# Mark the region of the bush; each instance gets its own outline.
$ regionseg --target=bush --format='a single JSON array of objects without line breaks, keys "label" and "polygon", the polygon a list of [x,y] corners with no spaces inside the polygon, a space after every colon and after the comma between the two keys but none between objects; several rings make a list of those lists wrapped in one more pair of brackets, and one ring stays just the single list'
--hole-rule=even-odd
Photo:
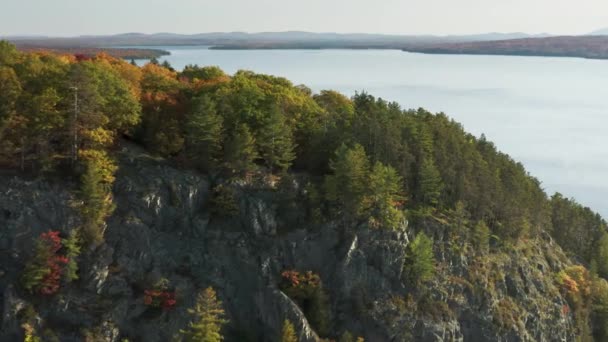
[{"label": "bush", "polygon": [[433,278],[435,268],[434,264],[433,245],[433,241],[422,232],[421,231],[409,245],[403,270],[404,279],[413,284],[418,284]]},{"label": "bush", "polygon": [[222,217],[232,217],[238,214],[239,210],[235,189],[229,186],[222,184],[215,187],[211,204],[212,204],[211,212],[215,214]]},{"label": "bush", "polygon": [[330,319],[330,311],[327,296],[322,287],[322,283],[320,277],[316,274],[310,271],[303,274],[294,270],[287,270],[281,273],[281,280],[280,287],[283,292],[298,304],[302,310],[311,325],[319,335],[324,336],[329,333]]},{"label": "bush", "polygon": [[59,291],[62,275],[64,274],[66,266],[69,262],[68,258],[58,253],[62,246],[62,242],[58,231],[49,231],[46,233],[41,234],[36,242],[34,254],[26,266],[22,279],[22,284],[26,290],[44,295],[52,295]]},{"label": "bush", "polygon": [[298,339],[296,335],[295,329],[293,325],[290,321],[286,319],[283,324],[281,335],[281,342],[298,342]]},{"label": "bush", "polygon": [[176,295],[175,291],[169,291],[169,281],[164,278],[157,282],[152,289],[146,290],[144,292],[144,304],[153,307],[157,308],[161,308],[164,310],[169,310],[175,307],[176,303]]}]

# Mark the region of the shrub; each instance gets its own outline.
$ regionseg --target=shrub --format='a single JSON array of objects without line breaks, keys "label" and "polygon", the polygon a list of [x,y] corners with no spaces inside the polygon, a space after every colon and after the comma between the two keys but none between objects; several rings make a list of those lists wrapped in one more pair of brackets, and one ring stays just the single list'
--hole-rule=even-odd
[{"label": "shrub", "polygon": [[298,339],[293,325],[290,321],[286,319],[283,324],[282,330],[281,333],[281,342],[298,342]]},{"label": "shrub", "polygon": [[328,299],[322,287],[320,276],[310,271],[303,273],[298,272],[294,270],[287,270],[281,273],[281,280],[280,287],[283,292],[298,304],[304,313],[309,322],[319,335],[325,335],[329,332],[330,314]]},{"label": "shrub", "polygon": [[415,239],[408,245],[408,249],[404,265],[403,272],[404,278],[412,284],[417,284],[431,279],[434,274],[435,267],[434,269],[433,241],[422,232],[415,237]]},{"label": "shrub", "polygon": [[28,291],[46,295],[54,295],[59,289],[62,276],[69,261],[68,257],[58,254],[63,245],[58,231],[49,231],[41,234],[36,242],[34,254],[26,266],[22,279],[23,286]]},{"label": "shrub", "polygon": [[153,307],[157,308],[161,308],[164,310],[169,310],[175,307],[176,303],[176,295],[175,291],[169,291],[169,282],[167,279],[163,278],[156,284],[153,289],[147,290],[144,291],[144,304]]},{"label": "shrub", "polygon": [[235,191],[232,187],[222,184],[215,187],[212,200],[212,206],[211,211],[215,214],[224,217],[232,217],[239,213],[239,209]]},{"label": "shrub", "polygon": [[81,250],[81,241],[77,230],[72,230],[72,231],[67,239],[63,239],[62,243],[66,251],[66,257],[68,258],[68,262],[65,269],[65,277],[68,282],[70,282],[78,279],[78,266],[77,259],[80,254]]}]

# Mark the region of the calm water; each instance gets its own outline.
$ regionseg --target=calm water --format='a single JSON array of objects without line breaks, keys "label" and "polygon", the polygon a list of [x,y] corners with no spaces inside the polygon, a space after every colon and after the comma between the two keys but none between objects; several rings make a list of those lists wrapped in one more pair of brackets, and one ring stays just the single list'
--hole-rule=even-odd
[{"label": "calm water", "polygon": [[349,95],[364,90],[376,96],[399,103],[405,108],[423,107],[435,112],[442,111],[463,124],[466,130],[476,135],[483,133],[503,151],[524,164],[530,173],[540,179],[548,194],[558,191],[572,197],[608,217],[608,135],[604,132],[608,122],[608,61],[562,58],[481,56],[451,56],[414,54],[397,51],[367,50],[326,50],[314,51],[292,50],[231,51],[209,50],[203,47],[161,47],[173,54],[164,58],[179,70],[188,64],[217,65],[229,73],[244,69],[286,77],[296,83],[305,84],[314,90],[334,89]]}]

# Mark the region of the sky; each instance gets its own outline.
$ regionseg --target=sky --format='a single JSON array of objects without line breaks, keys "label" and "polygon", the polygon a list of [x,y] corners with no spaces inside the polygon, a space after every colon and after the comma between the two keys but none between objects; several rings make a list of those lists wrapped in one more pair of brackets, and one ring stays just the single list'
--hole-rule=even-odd
[{"label": "sky", "polygon": [[513,32],[567,34],[584,34],[608,26],[608,1],[603,0],[365,0],[18,0],[0,0],[0,36],[17,35],[71,36],[95,34],[111,34],[131,32],[153,33],[157,32],[192,33],[235,31],[255,32],[297,30],[317,32],[411,34],[472,34],[490,32]]}]

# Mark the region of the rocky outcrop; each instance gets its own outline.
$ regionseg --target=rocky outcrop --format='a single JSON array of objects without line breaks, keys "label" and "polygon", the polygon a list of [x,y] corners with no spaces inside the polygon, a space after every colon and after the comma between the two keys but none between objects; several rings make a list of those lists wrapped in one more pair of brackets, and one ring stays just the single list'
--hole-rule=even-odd
[{"label": "rocky outcrop", "polygon": [[[188,310],[201,289],[213,285],[224,303],[230,322],[225,331],[228,341],[277,341],[284,319],[292,320],[299,333],[300,341],[315,341],[319,339],[301,310],[278,286],[280,273],[286,269],[311,270],[320,274],[330,299],[332,328],[336,336],[347,330],[372,341],[569,341],[574,339],[572,317],[561,310],[565,304],[551,277],[569,262],[548,236],[481,259],[469,246],[453,246],[449,225],[432,219],[395,231],[386,231],[360,226],[297,224],[281,217],[280,206],[272,189],[255,190],[242,186],[238,187],[239,214],[233,218],[216,217],[210,213],[210,182],[207,177],[192,171],[178,170],[132,146],[120,152],[120,167],[114,189],[116,211],[107,222],[106,243],[94,250],[84,252],[80,265],[80,280],[64,287],[59,295],[41,300],[19,289],[19,277],[37,235],[52,228],[66,234],[80,223],[78,212],[73,208],[72,183],[61,180],[28,180],[15,176],[0,176],[0,289],[3,294],[0,340],[12,340],[21,335],[19,312],[28,305],[34,306],[40,318],[40,325],[53,330],[61,341],[80,341],[84,333],[94,334],[103,341],[118,341],[122,338],[138,341],[167,341],[189,322]],[[410,237],[423,230],[433,237],[438,265],[435,280],[415,290],[403,282],[403,266]],[[143,292],[161,278],[167,278],[176,290],[178,305],[171,311],[152,310],[144,304]]]}]

